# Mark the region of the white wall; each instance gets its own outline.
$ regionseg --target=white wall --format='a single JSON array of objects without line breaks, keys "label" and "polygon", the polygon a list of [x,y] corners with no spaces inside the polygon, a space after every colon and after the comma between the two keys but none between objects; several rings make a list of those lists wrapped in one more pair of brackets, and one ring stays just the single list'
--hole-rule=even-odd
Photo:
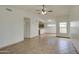
[{"label": "white wall", "polygon": [[79,39],[79,21],[73,21],[71,22],[70,23],[70,34],[71,38],[74,38]]},{"label": "white wall", "polygon": [[14,11],[10,12],[6,10],[7,6],[0,6],[0,48],[13,44],[24,40],[24,26],[23,15],[22,17],[23,13],[22,15],[21,11],[18,10],[10,7],[10,8]]},{"label": "white wall", "polygon": [[71,20],[70,25],[70,34],[71,38],[79,39],[79,6],[73,6],[70,16],[70,22]]}]

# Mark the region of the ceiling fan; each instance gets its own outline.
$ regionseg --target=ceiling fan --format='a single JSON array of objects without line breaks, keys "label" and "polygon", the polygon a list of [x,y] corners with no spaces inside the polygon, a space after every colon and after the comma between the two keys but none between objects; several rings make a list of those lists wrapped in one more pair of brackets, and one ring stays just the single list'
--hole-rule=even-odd
[{"label": "ceiling fan", "polygon": [[41,10],[37,10],[35,11],[39,11],[41,12],[36,14],[48,15],[47,14],[49,11],[49,13],[54,11],[51,10],[48,10],[47,12],[47,10],[45,5],[42,5],[42,9]]}]

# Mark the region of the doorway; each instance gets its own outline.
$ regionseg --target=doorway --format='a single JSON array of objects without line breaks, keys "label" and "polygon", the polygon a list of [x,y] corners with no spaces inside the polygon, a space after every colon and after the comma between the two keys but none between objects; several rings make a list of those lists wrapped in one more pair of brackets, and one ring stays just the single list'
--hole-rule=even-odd
[{"label": "doorway", "polygon": [[30,38],[30,18],[24,17],[24,38]]},{"label": "doorway", "polygon": [[45,23],[41,21],[40,20],[38,25],[40,26],[38,26],[39,30],[38,29],[39,36],[43,34],[45,34]]}]

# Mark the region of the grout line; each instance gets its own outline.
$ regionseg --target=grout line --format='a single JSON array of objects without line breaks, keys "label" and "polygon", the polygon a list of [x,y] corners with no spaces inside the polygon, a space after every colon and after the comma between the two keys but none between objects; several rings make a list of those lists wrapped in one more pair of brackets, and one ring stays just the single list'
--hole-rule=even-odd
[{"label": "grout line", "polygon": [[76,48],[72,42],[72,45],[76,53],[79,54],[78,50]]}]

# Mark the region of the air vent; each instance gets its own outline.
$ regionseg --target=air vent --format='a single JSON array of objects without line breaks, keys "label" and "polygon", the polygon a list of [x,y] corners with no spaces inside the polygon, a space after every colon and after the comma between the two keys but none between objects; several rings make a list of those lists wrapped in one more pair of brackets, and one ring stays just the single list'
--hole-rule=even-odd
[{"label": "air vent", "polygon": [[8,8],[6,8],[7,11],[12,12],[12,9]]},{"label": "air vent", "polygon": [[50,12],[54,12],[51,10],[47,11]]}]

